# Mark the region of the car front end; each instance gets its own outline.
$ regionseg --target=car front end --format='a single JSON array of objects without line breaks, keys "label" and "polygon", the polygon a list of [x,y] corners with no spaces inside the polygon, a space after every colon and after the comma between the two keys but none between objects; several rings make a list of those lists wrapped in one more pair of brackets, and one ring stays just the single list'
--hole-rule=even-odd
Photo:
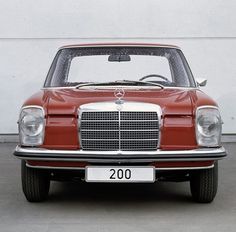
[{"label": "car front end", "polygon": [[[22,176],[23,190],[28,201],[40,201],[46,198],[51,180],[68,179],[81,179],[87,182],[142,183],[152,183],[156,181],[190,181],[191,191],[194,199],[199,202],[210,202],[214,199],[217,188],[217,161],[227,156],[225,150],[221,145],[221,132],[222,122],[217,104],[200,90],[193,78],[187,63],[179,48],[165,45],[123,44],[85,45],[64,47],[60,49],[51,67],[43,89],[26,101],[21,110],[19,121],[19,128],[20,144],[16,147],[14,155],[22,160]],[[163,70],[164,75],[156,74],[146,75],[148,70],[153,71],[151,66],[160,60],[151,60],[154,56],[164,62],[159,70]],[[136,70],[129,77],[139,74],[144,76],[138,80],[128,79],[121,79],[117,75],[126,76],[129,69]],[[87,72],[83,81],[74,80],[82,69]],[[78,58],[80,66],[79,71],[73,63]],[[88,78],[92,76],[102,81],[96,82]],[[128,62],[136,62],[134,67],[129,67]],[[115,70],[116,65],[125,70]],[[101,68],[105,60],[108,65]],[[144,63],[148,63],[148,67],[144,69]],[[112,70],[106,74],[108,66]],[[106,79],[114,75],[114,80]],[[103,60],[96,60],[103,56]],[[166,72],[165,67],[171,69]],[[150,80],[155,77],[159,80]],[[82,63],[82,58],[86,58]]]}]

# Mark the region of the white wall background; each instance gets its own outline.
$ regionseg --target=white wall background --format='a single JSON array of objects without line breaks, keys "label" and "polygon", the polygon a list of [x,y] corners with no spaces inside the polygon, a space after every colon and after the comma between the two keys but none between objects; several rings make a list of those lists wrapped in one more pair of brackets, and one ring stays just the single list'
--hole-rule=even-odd
[{"label": "white wall background", "polygon": [[236,13],[236,0],[210,0],[98,0],[43,0],[39,1],[23,0],[0,0],[0,107],[1,111],[0,122],[0,134],[17,133],[17,127],[16,123],[20,107],[24,100],[36,91],[42,86],[49,67],[58,47],[67,44],[103,41],[131,41],[169,43],[179,45],[185,54],[196,78],[208,78],[208,86],[203,89],[220,104],[224,122],[223,133],[236,133]]}]

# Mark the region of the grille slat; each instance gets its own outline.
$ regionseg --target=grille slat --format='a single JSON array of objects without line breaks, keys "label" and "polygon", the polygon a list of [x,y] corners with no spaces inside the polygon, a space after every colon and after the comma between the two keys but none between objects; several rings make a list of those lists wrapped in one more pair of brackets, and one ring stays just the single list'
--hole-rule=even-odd
[{"label": "grille slat", "polygon": [[121,121],[120,126],[120,130],[143,130],[154,129],[158,129],[158,121],[142,121],[138,122],[134,121],[135,122],[131,121],[127,122],[128,121]]},{"label": "grille slat", "polygon": [[84,139],[82,140],[87,139],[91,139],[89,140],[98,139],[118,139],[119,137],[119,130],[115,131],[81,131],[81,137]]},{"label": "grille slat", "polygon": [[157,131],[139,131],[135,130],[137,131],[122,131],[120,132],[122,141],[124,139],[149,139],[158,138],[159,134],[159,132]]},{"label": "grille slat", "polygon": [[128,151],[145,151],[156,150],[158,146],[159,136],[159,125],[158,116],[157,112],[133,112],[124,111],[126,112],[112,111],[101,112],[93,111],[82,112],[80,119],[80,140],[83,150],[111,151],[119,150]]},{"label": "grille slat", "polygon": [[121,141],[121,147],[123,148],[122,150],[130,151],[147,150],[152,150],[157,148],[158,142],[157,140],[152,140],[146,141],[148,140],[138,141],[132,141],[134,140],[130,141],[131,140],[127,141]]},{"label": "grille slat", "polygon": [[82,132],[84,129],[91,130],[95,129],[98,130],[103,130],[105,129],[110,131],[110,130],[114,131],[112,130],[119,130],[119,122],[107,121],[103,121],[105,122],[97,121],[99,122],[95,121],[89,122],[85,121],[83,122],[82,120],[81,127]]},{"label": "grille slat", "polygon": [[108,112],[100,112],[94,111],[96,112],[87,111],[89,112],[83,112],[82,117],[81,115],[81,120],[96,120],[94,121],[103,120],[108,120],[110,121],[115,120],[119,120],[119,112],[114,111]]},{"label": "grille slat", "polygon": [[150,120],[158,120],[158,116],[156,112],[121,112],[120,114],[121,120],[141,120],[145,121]]},{"label": "grille slat", "polygon": [[109,151],[112,151],[119,150],[119,142],[118,140],[114,141],[106,141],[102,140],[98,141],[90,140],[82,140],[82,145],[84,150],[88,150],[101,151],[107,151],[109,147]]}]

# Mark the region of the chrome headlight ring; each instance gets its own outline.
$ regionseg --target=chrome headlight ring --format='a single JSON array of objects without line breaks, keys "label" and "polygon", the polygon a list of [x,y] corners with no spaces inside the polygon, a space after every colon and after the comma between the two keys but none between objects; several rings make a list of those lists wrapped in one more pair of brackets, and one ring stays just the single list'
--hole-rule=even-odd
[{"label": "chrome headlight ring", "polygon": [[45,123],[45,115],[43,107],[34,105],[29,105],[31,106],[26,106],[21,109],[19,120],[18,122],[19,130],[20,141],[21,145],[30,146],[37,146],[43,144],[44,137]]},{"label": "chrome headlight ring", "polygon": [[215,147],[220,146],[221,138],[222,126],[222,122],[220,114],[218,107],[212,106],[202,106],[197,108],[196,113],[196,119],[195,124],[196,136],[197,142],[199,146],[210,147]]}]

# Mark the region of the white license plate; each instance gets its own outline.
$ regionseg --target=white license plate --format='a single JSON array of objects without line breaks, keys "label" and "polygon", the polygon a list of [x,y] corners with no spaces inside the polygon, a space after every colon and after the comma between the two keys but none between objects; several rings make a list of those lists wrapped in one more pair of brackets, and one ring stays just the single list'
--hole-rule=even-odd
[{"label": "white license plate", "polygon": [[86,169],[85,174],[85,178],[86,182],[154,182],[155,180],[155,171],[154,167],[120,167],[114,166],[116,167],[87,166]]}]

